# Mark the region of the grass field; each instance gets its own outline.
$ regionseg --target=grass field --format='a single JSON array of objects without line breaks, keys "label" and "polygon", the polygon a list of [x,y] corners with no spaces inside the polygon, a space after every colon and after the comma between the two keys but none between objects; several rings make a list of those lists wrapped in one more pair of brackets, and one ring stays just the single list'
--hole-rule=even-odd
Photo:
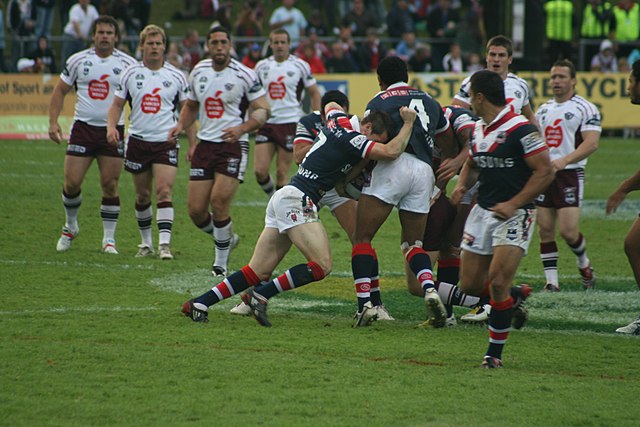
[{"label": "grass field", "polygon": [[[563,291],[558,294],[535,293],[528,302],[531,318],[525,329],[511,333],[504,355],[505,369],[490,372],[477,368],[488,343],[485,328],[461,325],[444,330],[416,329],[425,316],[421,301],[408,295],[403,281],[397,218],[392,217],[373,242],[380,256],[384,302],[397,320],[359,329],[350,328],[356,301],[350,276],[350,244],[328,212],[321,213],[333,245],[334,273],[322,282],[276,297],[269,306],[273,328],[262,328],[252,319],[229,316],[234,299],[212,308],[209,324],[198,325],[179,315],[181,302],[210,288],[211,240],[192,225],[186,213],[187,164],[182,162],[174,200],[176,211],[173,239],[175,262],[133,258],[139,238],[134,216],[131,178],[123,172],[121,187],[122,211],[118,227],[118,256],[101,255],[100,200],[96,170],[92,168],[83,187],[84,199],[80,214],[81,233],[70,252],[57,254],[54,246],[64,219],[60,197],[64,148],[45,141],[0,142],[0,228],[3,233],[0,255],[2,297],[0,301],[0,425],[168,425],[453,426],[475,425],[534,426],[636,426],[640,411],[634,400],[640,391],[640,375],[637,368],[638,338],[614,335],[613,330],[640,315],[640,298],[622,250],[623,237],[640,208],[637,197],[632,195],[615,216],[604,218],[604,201],[618,183],[637,169],[638,141],[607,139],[589,163],[582,226],[598,279],[597,291],[582,292],[575,261],[565,245],[560,245],[560,269]],[[249,174],[248,182],[242,186],[231,214],[242,242],[231,257],[231,269],[240,268],[249,258],[262,225],[266,198]],[[541,290],[543,279],[536,238],[516,278]],[[303,260],[294,250],[281,265],[285,268]]]}]

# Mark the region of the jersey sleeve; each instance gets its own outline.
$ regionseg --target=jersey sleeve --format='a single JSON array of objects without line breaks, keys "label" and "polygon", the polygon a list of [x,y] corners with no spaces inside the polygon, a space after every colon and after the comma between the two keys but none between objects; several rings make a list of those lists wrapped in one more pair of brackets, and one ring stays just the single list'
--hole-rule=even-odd
[{"label": "jersey sleeve", "polygon": [[437,135],[447,131],[450,126],[450,123],[444,112],[439,104],[433,100],[436,104],[437,108],[438,120],[435,133]]},{"label": "jersey sleeve", "polygon": [[114,97],[115,96],[122,99],[126,99],[129,92],[128,87],[128,83],[132,74],[130,69],[125,72],[120,80],[116,86],[114,93]]},{"label": "jersey sleeve", "polygon": [[78,75],[78,66],[81,61],[77,61],[75,55],[72,55],[66,62],[60,75],[60,79],[65,83],[70,86],[74,85],[77,79]]},{"label": "jersey sleeve", "polygon": [[189,95],[191,91],[190,86],[184,74],[180,73],[178,76],[179,90],[179,102],[185,102],[188,98],[189,100]]},{"label": "jersey sleeve", "polygon": [[317,83],[316,80],[311,71],[310,66],[306,61],[301,61],[302,63],[302,80],[305,88],[309,88]]},{"label": "jersey sleeve", "polygon": [[296,128],[296,132],[293,143],[294,145],[303,143],[312,144],[314,143],[315,137],[314,130],[312,124],[310,119],[309,121],[309,116],[305,116],[298,122]]},{"label": "jersey sleeve", "polygon": [[527,124],[520,127],[514,131],[513,136],[519,140],[523,151],[523,157],[527,157],[548,150],[547,144],[534,125],[530,124]]},{"label": "jersey sleeve", "polygon": [[458,92],[454,97],[454,99],[456,99],[465,103],[469,106],[471,104],[469,92],[470,86],[470,78],[468,77],[462,81],[461,86]]},{"label": "jersey sleeve", "polygon": [[602,131],[601,124],[601,115],[597,108],[592,103],[587,103],[582,119],[580,127],[580,132],[593,131],[600,132]]},{"label": "jersey sleeve", "polygon": [[258,78],[257,74],[252,70],[248,69],[249,71],[247,80],[245,80],[246,86],[246,94],[247,98],[250,102],[254,101],[262,96],[265,96],[266,94],[262,84]]}]

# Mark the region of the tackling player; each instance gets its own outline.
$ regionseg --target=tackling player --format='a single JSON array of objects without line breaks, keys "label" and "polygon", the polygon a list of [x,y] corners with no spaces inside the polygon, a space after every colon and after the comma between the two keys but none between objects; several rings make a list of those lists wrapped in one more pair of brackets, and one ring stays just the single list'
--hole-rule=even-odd
[{"label": "tackling player", "polygon": [[[176,109],[185,103],[189,88],[184,74],[178,69],[164,60],[164,53],[166,49],[166,36],[163,29],[154,25],[149,25],[140,32],[140,48],[142,55],[142,61],[128,69],[123,75],[108,114],[107,140],[114,144],[121,138],[121,134],[116,128],[117,118],[121,116],[127,99],[131,106],[126,154],[125,169],[132,174],[134,186],[136,192],[135,211],[142,242],[135,257],[150,257],[154,252],[151,226],[153,215],[151,204],[151,196],[154,184],[157,206],[156,220],[159,232],[159,245],[158,254],[161,260],[170,260],[174,258],[170,248],[174,211],[172,200],[172,192],[177,173],[179,146],[177,138],[167,140],[168,131],[175,126],[176,118]],[[194,132],[188,131],[189,145],[195,145]]]},{"label": "tackling player", "polygon": [[311,110],[320,110],[320,94],[316,82],[307,62],[289,53],[291,45],[288,32],[282,28],[272,31],[269,37],[273,55],[258,62],[255,67],[255,71],[267,93],[267,98],[271,108],[271,116],[264,125],[256,133],[254,155],[254,170],[257,182],[270,197],[275,191],[273,181],[269,173],[269,169],[274,156],[277,154],[276,168],[277,174],[276,185],[278,190],[288,182],[293,156],[293,144],[297,122],[303,115],[301,104],[302,91],[306,90],[311,102]]},{"label": "tackling player", "polygon": [[[229,253],[237,245],[239,238],[233,231],[233,225],[230,213],[231,203],[239,185],[244,179],[248,158],[248,133],[264,125],[270,114],[270,108],[263,89],[255,72],[231,57],[231,39],[228,30],[222,27],[214,27],[208,32],[207,41],[210,58],[199,62],[189,75],[190,91],[176,127],[170,131],[169,139],[175,138],[199,117],[200,125],[197,135],[201,142],[190,150],[191,166],[188,190],[188,204],[189,214],[193,222],[199,229],[213,237],[215,244],[215,256],[211,274],[221,279],[226,277]],[[245,119],[248,106],[249,116]]]},{"label": "tackling player", "polygon": [[540,106],[536,113],[536,118],[548,146],[555,178],[551,185],[537,198],[536,203],[538,208],[537,219],[540,238],[540,254],[546,279],[544,291],[560,291],[558,276],[558,248],[555,238],[557,225],[562,237],[576,257],[584,289],[592,289],[595,285],[595,277],[591,263],[586,253],[586,240],[579,228],[580,211],[584,190],[584,171],[588,157],[597,150],[601,131],[601,115],[596,106],[575,93],[576,73],[574,65],[571,61],[564,59],[554,63],[550,71],[550,83],[553,93],[553,98]]},{"label": "tackling player", "polygon": [[[49,110],[49,137],[58,144],[64,140],[58,121],[66,95],[75,87],[77,97],[74,120],[66,152],[64,166],[64,180],[62,196],[66,220],[55,249],[60,252],[69,250],[73,241],[79,233],[78,214],[82,201],[81,186],[87,171],[95,158],[98,165],[102,192],[101,215],[103,226],[102,253],[117,254],[115,238],[116,226],[120,211],[120,201],[118,193],[118,182],[122,169],[124,153],[124,144],[122,139],[118,140],[116,145],[110,145],[107,141],[107,112],[114,97],[114,90],[123,72],[137,60],[114,48],[119,38],[119,29],[117,21],[112,16],[100,16],[93,24],[91,32],[94,46],[73,55],[67,61],[52,95]],[[123,130],[125,118],[121,115],[117,120],[118,127]]]}]

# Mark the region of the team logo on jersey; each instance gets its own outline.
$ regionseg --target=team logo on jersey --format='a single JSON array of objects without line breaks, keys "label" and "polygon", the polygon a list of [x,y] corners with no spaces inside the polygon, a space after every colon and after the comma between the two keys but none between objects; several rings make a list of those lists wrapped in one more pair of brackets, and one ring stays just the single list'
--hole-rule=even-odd
[{"label": "team logo on jersey", "polygon": [[517,99],[518,97],[518,99],[522,98],[523,95],[522,92],[517,90],[517,91],[514,92],[514,93]]},{"label": "team logo on jersey", "polygon": [[217,119],[221,117],[224,113],[224,105],[222,101],[219,97],[223,92],[218,90],[213,97],[209,97],[206,99],[204,104],[207,117],[211,119]]},{"label": "team logo on jersey", "polygon": [[288,77],[292,77],[296,74],[292,71],[288,71],[287,74]]},{"label": "team logo on jersey", "polygon": [[234,175],[238,174],[239,168],[240,159],[236,158],[228,158],[227,161],[227,172],[232,175]]},{"label": "team logo on jersey", "polygon": [[357,136],[351,139],[350,141],[351,145],[355,147],[356,149],[361,150],[368,138],[364,135],[357,135]]},{"label": "team logo on jersey", "polygon": [[570,205],[572,205],[576,203],[576,188],[574,187],[563,188],[565,202]]},{"label": "team logo on jersey", "polygon": [[201,83],[206,83],[208,80],[209,79],[205,76],[202,76],[197,80]]},{"label": "team logo on jersey", "polygon": [[93,64],[90,60],[87,60],[83,62],[83,65],[86,66],[90,67],[94,65]]},{"label": "team logo on jersey", "polygon": [[136,83],[136,87],[139,91],[140,90],[142,89],[144,84],[143,83],[142,81],[137,81]]},{"label": "team logo on jersey", "polygon": [[151,94],[145,94],[142,98],[141,105],[141,109],[143,113],[148,114],[155,114],[159,112],[161,108],[161,98],[158,93],[162,88],[154,88]]},{"label": "team logo on jersey", "polygon": [[83,75],[86,76],[89,74],[90,70],[90,69],[86,67],[84,68],[83,69]]},{"label": "team logo on jersey", "polygon": [[231,83],[227,83],[225,85],[224,84],[225,90],[230,91],[234,88],[235,85]]},{"label": "team logo on jersey", "polygon": [[140,74],[136,74],[135,79],[138,80],[144,80],[145,78],[145,76],[143,74],[139,73]]},{"label": "team logo on jersey", "polygon": [[575,116],[574,114],[570,112],[566,112],[564,115],[564,116],[566,120],[570,120]]},{"label": "team logo on jersey", "polygon": [[88,94],[91,99],[98,100],[104,100],[108,97],[109,93],[110,86],[107,80],[109,76],[108,74],[103,74],[98,80],[94,79],[89,82],[88,89]]},{"label": "team logo on jersey", "polygon": [[169,81],[163,81],[162,83],[165,88],[170,88],[172,85],[173,84]]},{"label": "team logo on jersey", "polygon": [[495,143],[497,144],[501,144],[505,142],[506,140],[506,132],[502,131],[499,131],[495,139]]},{"label": "team logo on jersey", "polygon": [[281,76],[274,82],[269,83],[268,90],[270,98],[275,100],[284,98],[286,94],[286,88],[283,82],[285,76]]},{"label": "team logo on jersey", "polygon": [[563,130],[561,126],[559,126],[563,119],[556,119],[553,124],[545,128],[545,138],[546,142],[549,147],[556,147],[560,146],[563,138]]}]

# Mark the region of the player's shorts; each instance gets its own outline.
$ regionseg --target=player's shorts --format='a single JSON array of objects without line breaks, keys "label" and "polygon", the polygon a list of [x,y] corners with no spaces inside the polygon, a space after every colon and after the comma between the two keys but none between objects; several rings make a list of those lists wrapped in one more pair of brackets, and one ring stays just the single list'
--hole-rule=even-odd
[{"label": "player's shorts", "polygon": [[284,124],[266,124],[257,130],[255,140],[255,144],[269,143],[273,143],[288,151],[293,151],[293,141],[296,133],[297,123],[288,123]]},{"label": "player's shorts", "polygon": [[125,153],[123,136],[124,134],[124,126],[116,126],[121,138],[117,146],[108,143],[106,138],[107,132],[106,127],[101,127],[93,126],[81,121],[75,121],[72,126],[71,132],[66,151],[66,155],[82,157],[95,157],[102,156],[123,158]]},{"label": "player's shorts", "polygon": [[461,246],[463,250],[482,255],[493,255],[493,248],[497,246],[516,246],[522,248],[526,255],[531,239],[537,211],[533,208],[516,210],[515,214],[506,221],[495,217],[492,211],[484,209],[479,205],[475,205],[472,209],[466,222]]},{"label": "player's shorts", "polygon": [[426,251],[437,251],[446,248],[448,236],[450,229],[455,220],[457,212],[457,208],[451,203],[446,195],[441,194],[431,206],[428,216],[427,224],[423,238],[423,249]]},{"label": "player's shorts", "polygon": [[332,213],[336,208],[353,199],[340,196],[335,189],[329,189],[324,195],[318,202],[318,210],[325,206],[329,208]]},{"label": "player's shorts", "polygon": [[411,212],[425,214],[429,212],[431,196],[435,182],[434,174],[430,165],[418,159],[414,154],[403,153],[394,161],[378,161],[371,174],[371,181],[363,187],[362,194],[373,196],[386,203],[395,206],[399,209]]},{"label": "player's shorts", "polygon": [[162,164],[177,167],[178,165],[179,144],[172,141],[162,142],[148,142],[137,138],[130,135],[127,142],[125,161],[125,170],[135,174],[144,172],[151,169],[153,164]]},{"label": "player's shorts", "polygon": [[270,199],[266,209],[265,220],[265,228],[277,228],[281,234],[294,227],[300,225],[319,221],[318,208],[314,202],[303,192],[297,188],[291,185],[286,185],[275,193]]},{"label": "player's shorts", "polygon": [[201,141],[196,147],[191,162],[190,177],[190,181],[213,180],[216,173],[231,177],[243,182],[247,166],[249,150],[249,146],[246,141],[242,141],[235,143],[215,143],[207,141]]},{"label": "player's shorts", "polygon": [[536,206],[559,209],[570,207],[581,207],[582,203],[584,188],[584,170],[580,168],[578,169],[566,169],[557,172],[554,180],[549,186],[545,192],[538,196],[535,202]]}]

